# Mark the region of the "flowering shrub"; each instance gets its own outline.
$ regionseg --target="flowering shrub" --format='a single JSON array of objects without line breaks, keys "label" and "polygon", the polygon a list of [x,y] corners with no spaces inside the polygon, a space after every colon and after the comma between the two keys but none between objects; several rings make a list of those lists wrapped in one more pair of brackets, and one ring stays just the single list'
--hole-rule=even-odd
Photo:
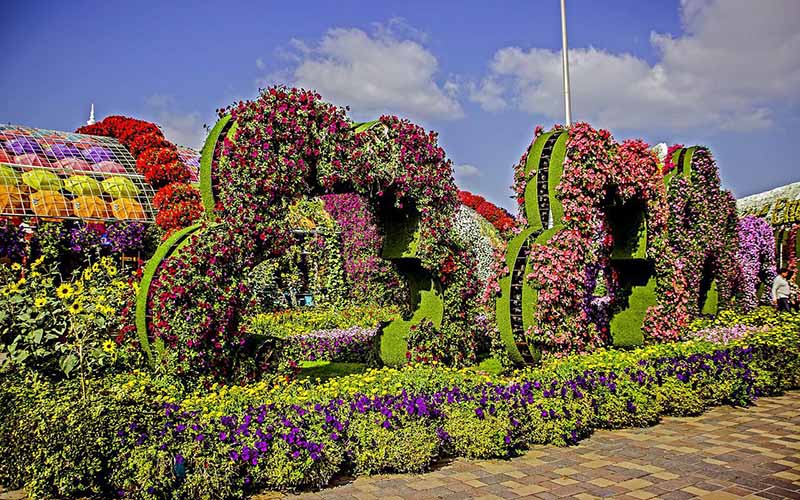
[{"label": "flowering shrub", "polygon": [[752,310],[758,303],[757,293],[759,284],[763,283],[767,286],[771,286],[772,280],[776,277],[775,260],[775,241],[772,228],[766,220],[753,216],[745,216],[738,221],[738,236],[739,246],[737,258],[742,274],[740,302],[741,308],[746,311]]},{"label": "flowering shrub", "polygon": [[[718,307],[729,307],[739,278],[735,257],[737,243],[735,206],[731,193],[721,190],[716,165],[707,148],[670,148],[666,164],[662,169],[655,154],[641,141],[626,141],[618,145],[607,131],[594,129],[580,122],[563,133],[559,127],[542,138],[543,129],[537,128],[534,141],[515,168],[516,196],[530,224],[525,236],[533,242],[527,261],[530,270],[522,287],[532,286],[536,306],[526,340],[549,353],[578,352],[609,343],[612,334],[615,343],[625,345],[641,343],[643,339],[674,340],[691,319],[703,313],[715,313]],[[529,152],[536,154],[540,165],[530,165]],[[520,248],[520,236],[511,243],[515,250]],[[537,171],[547,160],[550,170]],[[536,200],[524,200],[534,194]],[[504,291],[505,301],[511,292]]]},{"label": "flowering shrub", "polygon": [[248,332],[254,335],[288,337],[309,334],[315,331],[324,330],[343,330],[355,327],[362,329],[375,328],[379,323],[392,321],[398,317],[399,309],[395,306],[381,307],[372,305],[337,308],[323,307],[288,309],[271,313],[260,314],[249,319]]},{"label": "flowering shrub", "polygon": [[153,199],[153,206],[158,212],[156,216],[156,223],[166,232],[165,238],[177,230],[190,225],[201,217],[204,211],[199,191],[191,185],[180,182],[174,182],[165,186],[157,192]]},{"label": "flowering shrub", "polygon": [[0,266],[0,351],[5,355],[0,357],[3,368],[11,367],[15,370],[31,370],[50,377],[71,377],[76,372],[87,375],[101,372],[118,362],[117,343],[112,340],[122,326],[118,314],[122,305],[133,291],[126,281],[119,280],[117,266],[106,256],[87,268],[73,281],[62,281],[55,269],[45,267],[44,258],[40,257],[27,268],[15,263],[12,267]]},{"label": "flowering shrub", "polygon": [[458,196],[462,204],[474,210],[493,225],[496,229],[502,233],[506,233],[515,227],[515,221],[505,209],[496,206],[486,200],[481,196],[473,194],[467,191],[459,191]]},{"label": "flowering shrub", "polygon": [[557,360],[537,369],[517,372],[507,379],[463,371],[425,367],[373,370],[362,375],[339,378],[317,386],[262,382],[242,387],[215,387],[188,395],[177,384],[142,374],[95,381],[86,401],[75,401],[75,386],[27,382],[7,375],[0,387],[0,481],[6,484],[25,486],[33,496],[119,494],[135,498],[242,497],[264,488],[283,489],[325,486],[338,471],[353,470],[360,474],[390,470],[423,471],[439,456],[458,455],[479,458],[505,457],[536,444],[574,444],[596,429],[646,425],[657,422],[661,415],[694,415],[715,404],[747,405],[760,395],[776,394],[800,382],[799,341],[796,335],[772,331],[754,333],[723,346],[703,341],[658,345],[627,352],[601,350],[591,355]]},{"label": "flowering shrub", "polygon": [[106,236],[110,245],[111,251],[119,255],[133,255],[144,252],[148,246],[148,241],[146,225],[144,223],[135,221],[131,222],[125,221],[118,221],[107,224],[107,231]]},{"label": "flowering shrub", "polygon": [[373,213],[368,207],[363,197],[353,193],[325,195],[321,197],[327,212],[335,219],[341,233],[342,256],[344,260],[344,267],[351,298],[358,303],[376,303],[380,304],[399,303],[405,299],[402,280],[392,263],[381,258],[384,237],[380,233]]},{"label": "flowering shrub", "polygon": [[503,249],[503,242],[492,226],[486,227],[486,223],[482,219],[473,209],[463,206],[456,212],[453,222],[453,229],[458,239],[474,258],[476,263],[476,275],[486,287],[496,276],[497,249]]},{"label": "flowering shrub", "polygon": [[372,365],[376,364],[378,360],[379,350],[377,333],[379,329],[354,326],[346,329],[319,330],[307,333],[291,336],[284,341],[280,356],[293,362],[310,361],[357,362]]}]

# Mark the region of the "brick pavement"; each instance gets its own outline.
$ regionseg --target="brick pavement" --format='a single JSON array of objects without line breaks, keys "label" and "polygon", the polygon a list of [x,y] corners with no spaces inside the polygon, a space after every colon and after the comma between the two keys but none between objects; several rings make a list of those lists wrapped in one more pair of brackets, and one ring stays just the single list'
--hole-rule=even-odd
[{"label": "brick pavement", "polygon": [[609,497],[637,499],[661,498],[677,500],[696,497],[717,500],[733,498],[800,499],[800,392],[793,392],[781,397],[761,399],[756,406],[744,409],[725,407],[712,409],[700,417],[686,418],[667,417],[654,427],[597,432],[577,446],[566,448],[546,446],[536,447],[522,456],[508,460],[471,461],[460,459],[437,465],[432,472],[419,475],[382,475],[340,481],[340,485],[320,491],[287,496],[268,493],[256,496],[253,500],[264,500],[273,498],[387,500],[414,499],[458,499],[471,498],[485,500],[521,498],[553,499],[567,497],[582,499]]},{"label": "brick pavement", "polygon": [[[258,500],[282,498],[303,499],[375,499],[388,500],[411,499],[460,499],[471,498],[484,500],[522,498],[552,499],[566,497],[581,499],[612,497],[637,499],[662,498],[677,500],[696,497],[718,500],[733,498],[800,499],[800,391],[785,396],[760,400],[756,406],[744,409],[720,407],[694,418],[666,418],[654,427],[598,432],[575,447],[563,448],[539,446],[512,460],[471,461],[462,459],[438,464],[432,472],[418,475],[385,475],[338,480],[338,485],[319,491],[287,496],[277,493],[265,493],[252,498]],[[22,492],[0,492],[0,499],[24,499]]]}]

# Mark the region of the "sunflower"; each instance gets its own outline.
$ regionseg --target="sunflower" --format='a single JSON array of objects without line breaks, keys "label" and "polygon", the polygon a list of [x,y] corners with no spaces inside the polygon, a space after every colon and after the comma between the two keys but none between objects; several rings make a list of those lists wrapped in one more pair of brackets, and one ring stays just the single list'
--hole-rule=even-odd
[{"label": "sunflower", "polygon": [[44,297],[38,297],[40,298],[36,298],[34,304],[36,308],[41,308],[47,303],[47,299]]},{"label": "sunflower", "polygon": [[6,289],[7,290],[9,294],[19,292],[19,285],[16,283],[12,283],[8,285]]},{"label": "sunflower", "polygon": [[103,350],[108,353],[112,353],[116,350],[116,345],[114,341],[110,340],[107,340],[103,343],[102,348]]},{"label": "sunflower", "polygon": [[71,285],[65,283],[61,285],[56,289],[56,296],[63,299],[71,297],[74,291]]},{"label": "sunflower", "polygon": [[81,304],[77,301],[76,301],[72,303],[72,305],[68,308],[68,312],[73,315],[75,315],[79,314],[83,312],[83,308]]},{"label": "sunflower", "polygon": [[13,263],[11,266],[11,269],[15,271],[18,271],[22,269],[22,268],[21,264],[17,263]]}]

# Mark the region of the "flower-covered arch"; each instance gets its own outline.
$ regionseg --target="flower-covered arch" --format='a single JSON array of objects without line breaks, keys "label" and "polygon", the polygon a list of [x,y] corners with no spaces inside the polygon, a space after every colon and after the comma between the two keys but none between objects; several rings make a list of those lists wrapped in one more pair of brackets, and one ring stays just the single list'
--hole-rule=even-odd
[{"label": "flower-covered arch", "polygon": [[534,363],[542,351],[561,353],[586,350],[603,344],[636,345],[648,339],[674,339],[689,319],[702,313],[716,313],[717,303],[731,300],[735,278],[736,214],[730,193],[721,190],[716,167],[707,149],[672,147],[664,166],[643,141],[615,142],[609,133],[580,122],[567,130],[558,127],[547,133],[537,127],[534,140],[515,169],[515,189],[527,226],[509,243],[506,258],[509,275],[501,280],[501,293],[496,305],[498,326],[510,356],[513,361]]},{"label": "flower-covered arch", "polygon": [[[354,127],[342,109],[326,103],[315,92],[277,87],[263,91],[256,100],[239,103],[220,112],[222,118],[210,134],[203,151],[200,174],[202,199],[210,220],[171,242],[171,248],[159,252],[159,261],[151,262],[142,284],[137,311],[137,329],[143,343],[153,339],[171,349],[183,369],[209,371],[225,376],[235,373],[251,373],[255,367],[238,366],[234,363],[251,363],[249,358],[221,354],[245,350],[248,342],[239,319],[248,306],[241,274],[261,260],[281,254],[294,240],[287,216],[289,207],[296,198],[354,191],[370,201],[386,234],[383,257],[399,260],[416,296],[414,317],[385,328],[381,355],[388,364],[405,361],[408,329],[424,320],[472,333],[474,319],[463,313],[465,306],[446,309],[448,291],[463,285],[454,279],[458,268],[475,266],[467,259],[460,259],[458,245],[450,239],[449,223],[458,205],[451,165],[435,135],[406,120],[390,116]],[[468,304],[477,300],[477,293],[465,286],[460,301]]]}]

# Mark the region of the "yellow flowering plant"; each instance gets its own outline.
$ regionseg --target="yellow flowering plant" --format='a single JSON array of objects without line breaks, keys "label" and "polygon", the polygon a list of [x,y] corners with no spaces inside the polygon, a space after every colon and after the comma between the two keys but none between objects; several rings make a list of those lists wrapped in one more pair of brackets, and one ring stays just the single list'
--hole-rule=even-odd
[{"label": "yellow flowering plant", "polygon": [[133,287],[120,278],[117,266],[111,258],[105,257],[76,273],[71,281],[64,281],[54,266],[47,268],[41,258],[27,266],[0,266],[0,352],[5,353],[2,363],[7,368],[25,368],[56,377],[71,377],[77,371],[82,379],[91,374],[108,369],[125,357],[126,350],[118,349],[113,337],[121,329],[120,310],[135,292]]}]

